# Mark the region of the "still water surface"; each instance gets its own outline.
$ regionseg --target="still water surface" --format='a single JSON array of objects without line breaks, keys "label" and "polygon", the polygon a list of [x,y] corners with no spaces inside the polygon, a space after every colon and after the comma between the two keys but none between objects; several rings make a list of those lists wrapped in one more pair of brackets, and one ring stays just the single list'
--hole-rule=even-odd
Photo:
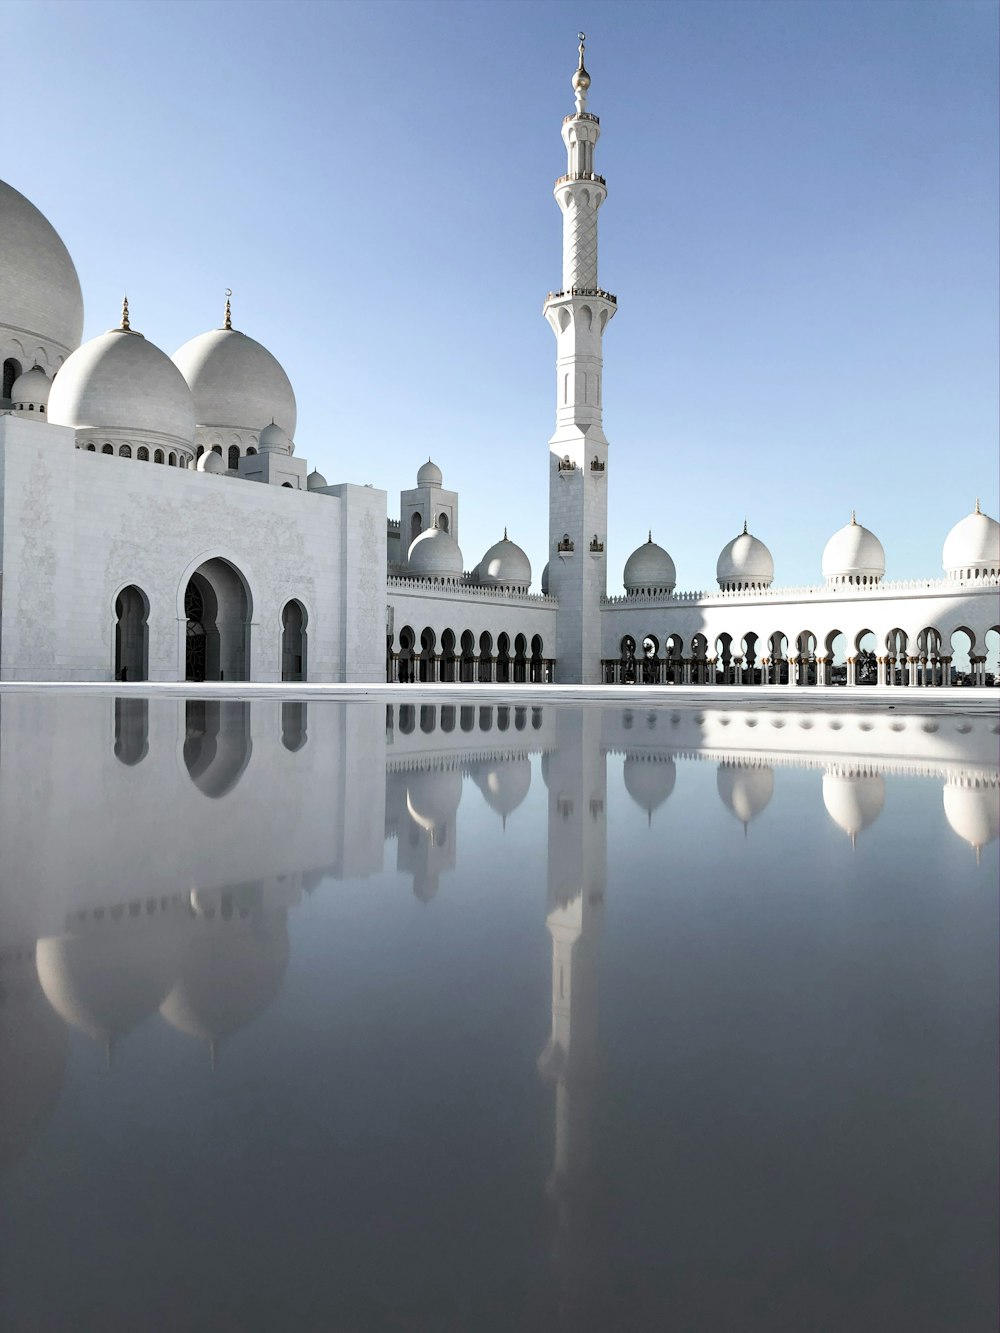
[{"label": "still water surface", "polygon": [[650,1333],[993,1333],[997,1323],[997,730],[995,717],[688,708],[225,702],[16,694],[0,699],[0,1324],[10,1330],[308,1330],[362,1333],[553,1330]]}]

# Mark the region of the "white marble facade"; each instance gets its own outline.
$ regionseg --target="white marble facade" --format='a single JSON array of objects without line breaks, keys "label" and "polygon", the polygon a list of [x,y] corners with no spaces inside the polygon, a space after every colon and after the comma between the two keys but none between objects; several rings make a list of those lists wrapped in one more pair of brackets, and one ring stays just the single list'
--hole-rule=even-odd
[{"label": "white marble facade", "polygon": [[600,120],[586,108],[590,84],[582,48],[572,83],[577,108],[562,123],[568,168],[553,190],[563,219],[563,281],[544,304],[556,341],[556,424],[549,441],[549,546],[540,580],[507,528],[477,563],[467,563],[459,543],[459,499],[432,460],[421,463],[415,485],[400,492],[399,519],[387,517],[386,491],[347,483],[331,485],[297,453],[295,391],[276,357],[233,324],[228,301],[221,327],[195,336],[170,357],[132,327],[126,301],[118,326],[80,346],[84,303],[67,247],[41,213],[11,186],[0,185],[0,680],[223,680],[347,682],[750,684],[950,684],[954,653],[967,654],[973,681],[985,684],[987,637],[1000,628],[1000,525],[977,507],[947,533],[939,582],[886,583],[882,544],[854,519],[831,538],[824,553],[822,586],[776,588],[770,552],[753,533],[738,534],[720,553],[717,592],[678,593],[673,559],[648,536],[624,563],[624,597],[608,597],[607,513],[612,471],[602,417],[603,335],[618,305],[598,279],[598,215],[608,188],[594,167]]}]

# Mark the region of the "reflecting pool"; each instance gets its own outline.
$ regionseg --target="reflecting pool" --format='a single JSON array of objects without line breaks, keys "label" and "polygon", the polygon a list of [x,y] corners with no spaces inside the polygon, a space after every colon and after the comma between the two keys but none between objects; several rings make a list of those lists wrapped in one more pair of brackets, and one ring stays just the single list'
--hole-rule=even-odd
[{"label": "reflecting pool", "polygon": [[998,727],[995,713],[768,708],[450,703],[415,694],[409,703],[89,696],[0,693],[0,1327],[4,1330],[312,1330],[345,1333],[558,1330],[640,1333],[992,1333],[997,1324]]}]

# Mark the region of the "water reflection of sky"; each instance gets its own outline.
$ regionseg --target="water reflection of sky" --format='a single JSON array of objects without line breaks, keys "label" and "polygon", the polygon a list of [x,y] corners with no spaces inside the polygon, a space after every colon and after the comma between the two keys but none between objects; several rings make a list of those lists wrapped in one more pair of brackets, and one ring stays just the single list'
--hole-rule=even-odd
[{"label": "water reflection of sky", "polygon": [[0,1070],[0,1325],[5,1329],[515,1329],[980,1330],[996,1325],[997,734],[995,717],[660,708],[656,710],[192,702],[14,695],[0,701]]}]

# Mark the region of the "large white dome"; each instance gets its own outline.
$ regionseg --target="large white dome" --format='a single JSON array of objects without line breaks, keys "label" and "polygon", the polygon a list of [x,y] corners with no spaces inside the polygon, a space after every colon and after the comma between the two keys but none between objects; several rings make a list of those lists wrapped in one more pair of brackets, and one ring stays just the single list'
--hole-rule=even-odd
[{"label": "large white dome", "polygon": [[22,371],[37,360],[52,373],[69,353],[79,346],[83,327],[83,303],[79,280],[72,259],[57,232],[38,209],[10,185],[0,181],[0,349],[4,358],[13,357],[22,361]]},{"label": "large white dome", "polygon": [[89,341],[71,355],[55,379],[49,397],[48,416],[51,423],[65,425],[96,438],[106,436],[111,440],[130,440],[135,436],[162,436],[169,442],[193,446],[195,431],[195,416],[190,392],[179,371],[168,356],[140,334],[119,327]]},{"label": "large white dome", "polygon": [[853,512],[851,522],[840,529],[829,539],[823,552],[822,561],[823,577],[833,584],[867,584],[878,583],[885,575],[885,555],[881,542],[871,531],[857,523]]},{"label": "large white dome", "polygon": [[631,554],[625,564],[623,581],[626,593],[641,593],[658,594],[672,592],[676,583],[676,572],[673,560],[665,549],[654,543],[650,532],[648,540]]},{"label": "large white dome", "polygon": [[296,402],[290,381],[281,365],[265,347],[243,333],[230,327],[208,331],[190,340],[176,351],[172,359],[190,387],[198,425],[259,432],[273,421],[293,440],[297,418]]},{"label": "large white dome", "polygon": [[743,532],[726,545],[720,555],[717,564],[717,580],[722,590],[750,589],[769,586],[773,580],[774,574],[773,558],[765,544],[748,532],[745,523]]},{"label": "large white dome", "polygon": [[526,553],[515,543],[509,540],[505,529],[503,538],[488,549],[479,564],[477,572],[479,585],[508,588],[513,588],[527,592],[531,582],[531,566]]},{"label": "large white dome", "polygon": [[445,579],[454,581],[461,578],[463,573],[463,555],[453,536],[434,525],[417,535],[409,547],[407,558],[407,574],[414,577]]},{"label": "large white dome", "polygon": [[1000,572],[1000,522],[981,512],[978,501],[974,512],[961,520],[951,529],[944,543],[942,561],[946,573],[954,579],[973,578],[987,574]]}]

